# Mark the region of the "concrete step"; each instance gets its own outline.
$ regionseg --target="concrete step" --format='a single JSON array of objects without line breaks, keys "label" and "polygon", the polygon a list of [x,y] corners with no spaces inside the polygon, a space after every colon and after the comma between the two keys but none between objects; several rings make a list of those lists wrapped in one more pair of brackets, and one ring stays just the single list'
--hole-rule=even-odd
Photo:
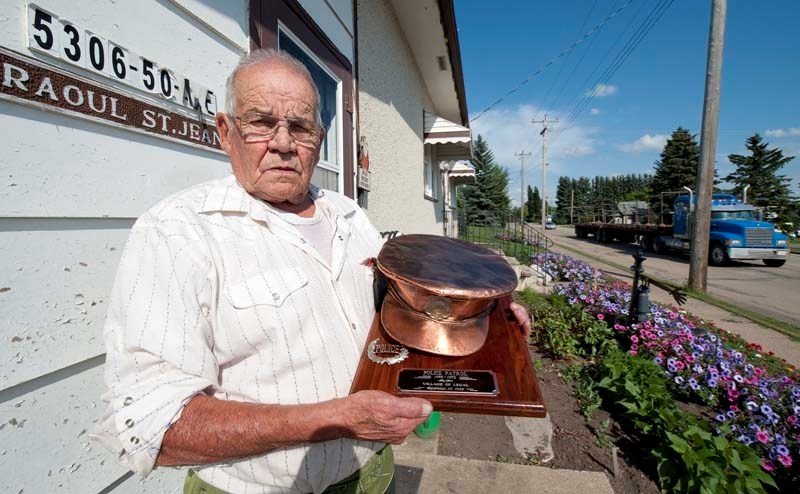
[{"label": "concrete step", "polygon": [[419,452],[401,448],[396,448],[395,455],[396,490],[398,494],[455,494],[520,493],[555,494],[614,494],[606,474],[595,472],[550,469],[545,467],[502,463],[491,461],[465,459]]}]

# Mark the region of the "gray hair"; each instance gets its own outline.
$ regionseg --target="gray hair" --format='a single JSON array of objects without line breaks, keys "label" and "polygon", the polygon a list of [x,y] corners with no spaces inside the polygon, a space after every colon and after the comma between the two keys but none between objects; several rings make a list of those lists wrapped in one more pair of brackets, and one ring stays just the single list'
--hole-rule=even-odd
[{"label": "gray hair", "polygon": [[305,65],[286,52],[271,48],[269,49],[256,49],[242,57],[226,81],[226,88],[225,111],[231,118],[234,114],[234,107],[236,99],[235,83],[240,72],[246,68],[261,63],[278,63],[288,67],[294,70],[300,75],[305,78],[313,89],[315,100],[314,104],[315,110],[314,114],[316,123],[321,126],[323,125],[320,112],[320,106],[321,100],[319,91],[309,71]]}]

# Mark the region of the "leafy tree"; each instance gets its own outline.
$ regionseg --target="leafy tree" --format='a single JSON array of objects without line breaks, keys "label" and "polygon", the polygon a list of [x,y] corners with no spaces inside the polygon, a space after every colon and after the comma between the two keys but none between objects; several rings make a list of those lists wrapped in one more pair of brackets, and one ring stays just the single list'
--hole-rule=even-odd
[{"label": "leafy tree", "polygon": [[509,179],[507,170],[496,163],[493,154],[482,136],[478,135],[473,144],[473,157],[472,164],[476,171],[476,181],[474,185],[464,186],[462,206],[465,210],[469,221],[490,221],[494,218],[507,218],[511,209],[511,202],[507,192]]},{"label": "leafy tree", "polygon": [[570,220],[570,209],[572,197],[573,185],[573,180],[567,177],[563,176],[558,178],[558,183],[556,191],[556,203],[555,216],[558,224],[569,224]]},{"label": "leafy tree", "polygon": [[750,152],[749,156],[733,154],[728,155],[729,161],[736,166],[736,170],[723,178],[734,185],[734,193],[741,194],[745,186],[749,185],[748,196],[754,205],[767,208],[771,211],[777,213],[781,222],[790,221],[793,211],[790,190],[791,180],[784,175],[778,175],[779,170],[792,160],[794,156],[784,156],[782,150],[778,148],[768,149],[768,144],[764,139],[757,133],[747,139],[746,148]]},{"label": "leafy tree", "polygon": [[526,207],[525,214],[525,222],[535,222],[540,218],[541,204],[541,198],[538,187],[531,188],[529,184],[527,191],[527,198],[525,206]]},{"label": "leafy tree", "polygon": [[[667,192],[681,191],[684,186],[693,188],[695,184],[699,158],[699,146],[695,139],[697,137],[685,129],[679,126],[667,141],[661,153],[659,160],[655,162],[655,172],[650,184],[651,194],[651,203],[656,211],[660,213],[660,193]],[[673,197],[665,196],[665,213],[672,210],[671,204]]]}]

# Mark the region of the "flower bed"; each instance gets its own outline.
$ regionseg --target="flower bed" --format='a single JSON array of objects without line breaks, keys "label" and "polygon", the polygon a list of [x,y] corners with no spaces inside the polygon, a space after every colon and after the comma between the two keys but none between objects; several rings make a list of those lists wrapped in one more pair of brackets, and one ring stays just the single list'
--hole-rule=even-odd
[{"label": "flower bed", "polygon": [[562,255],[550,253],[534,256],[533,261],[557,279],[569,282],[555,287],[552,293],[565,297],[570,305],[580,304],[584,310],[613,327],[618,340],[629,354],[645,357],[658,365],[670,380],[672,391],[689,399],[701,402],[715,410],[715,431],[754,449],[761,455],[763,468],[779,479],[798,479],[800,471],[800,376],[794,366],[763,352],[758,345],[749,344],[736,336],[675,308],[655,303],[651,303],[651,320],[631,325],[627,322],[631,286],[607,276],[584,262]]}]

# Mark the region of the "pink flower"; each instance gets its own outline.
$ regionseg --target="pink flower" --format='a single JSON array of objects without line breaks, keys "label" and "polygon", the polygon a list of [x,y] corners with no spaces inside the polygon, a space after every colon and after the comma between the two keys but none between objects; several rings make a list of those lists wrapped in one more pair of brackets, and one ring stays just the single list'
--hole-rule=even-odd
[{"label": "pink flower", "polygon": [[787,421],[788,421],[790,425],[794,425],[797,423],[798,419],[799,418],[795,415],[791,415],[787,417]]},{"label": "pink flower", "polygon": [[693,356],[691,355],[687,355],[685,358],[688,364],[689,363],[693,363],[695,360]]},{"label": "pink flower", "polygon": [[737,405],[730,405],[729,409],[734,412],[739,412],[739,409]]},{"label": "pink flower", "polygon": [[634,344],[639,342],[639,338],[635,335],[632,335],[630,338],[631,342],[634,343]]},{"label": "pink flower", "polygon": [[601,314],[597,314],[597,319],[602,321],[603,319],[604,321],[604,316],[601,312]]},{"label": "pink flower", "polygon": [[775,470],[775,466],[773,462],[770,460],[763,459],[765,460],[762,460],[762,466],[766,471],[771,472]]},{"label": "pink flower", "polygon": [[683,370],[685,367],[684,363],[681,361],[676,361],[676,366],[678,370]]},{"label": "pink flower", "polygon": [[629,355],[636,356],[638,352],[636,352],[638,351],[632,348],[629,353],[631,354]]},{"label": "pink flower", "polygon": [[790,467],[792,464],[792,460],[790,456],[788,455],[778,455],[778,459],[782,465],[786,467]]},{"label": "pink flower", "polygon": [[756,439],[763,444],[766,444],[769,440],[769,435],[764,431],[758,431],[756,434]]}]

